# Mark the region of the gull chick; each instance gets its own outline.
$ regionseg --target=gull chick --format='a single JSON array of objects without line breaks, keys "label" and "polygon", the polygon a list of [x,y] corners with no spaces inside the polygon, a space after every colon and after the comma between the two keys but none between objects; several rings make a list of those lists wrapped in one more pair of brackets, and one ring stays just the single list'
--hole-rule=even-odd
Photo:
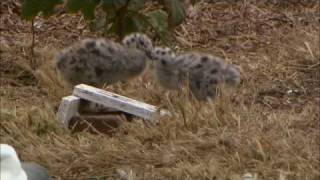
[{"label": "gull chick", "polygon": [[192,93],[198,100],[203,101],[207,100],[209,98],[213,98],[216,96],[219,84],[224,83],[231,86],[237,86],[240,82],[240,73],[233,65],[225,63],[223,59],[209,54],[192,52],[184,53],[177,55],[175,55],[173,51],[166,47],[155,47],[152,53],[152,58],[155,62],[155,73],[156,81],[163,87],[167,89],[178,90],[182,88],[183,84],[187,83]]},{"label": "gull chick", "polygon": [[152,49],[152,42],[146,35],[138,33],[128,35],[124,38],[121,44],[105,39],[93,39],[91,38],[85,39],[61,51],[56,58],[56,66],[62,76],[70,85],[74,86],[82,83],[100,87],[104,84],[108,85],[127,80],[136,77],[144,71],[148,57]]}]

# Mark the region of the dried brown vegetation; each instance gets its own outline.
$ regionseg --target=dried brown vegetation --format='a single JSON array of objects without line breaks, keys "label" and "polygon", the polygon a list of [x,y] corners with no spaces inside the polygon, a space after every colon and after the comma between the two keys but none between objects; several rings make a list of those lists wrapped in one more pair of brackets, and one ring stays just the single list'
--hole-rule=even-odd
[{"label": "dried brown vegetation", "polygon": [[148,71],[141,77],[129,82],[107,87],[108,90],[164,107],[176,112],[176,116],[170,119],[163,119],[158,125],[149,125],[138,122],[125,123],[114,137],[92,135],[86,132],[74,134],[61,128],[55,118],[55,108],[63,95],[70,93],[56,76],[51,64],[52,54],[57,50],[85,37],[93,37],[101,35],[90,31],[81,16],[59,15],[47,19],[39,18],[35,19],[35,60],[38,67],[35,71],[30,68],[31,50],[30,23],[21,21],[18,14],[20,5],[18,0],[8,0],[1,3],[1,58],[0,62],[1,84],[1,125],[1,143],[8,143],[14,146],[23,160],[35,161],[46,167],[51,175],[59,179],[80,179],[90,177],[108,177],[119,178],[119,172],[126,171],[132,179],[239,179],[240,175],[247,172],[256,173],[259,179],[266,180],[286,178],[291,180],[320,179],[320,141],[319,117],[320,89],[319,84],[320,72],[319,32],[320,24],[318,1],[260,1],[256,0],[240,1],[215,1],[197,4],[198,13],[176,30],[177,46],[179,50],[195,50],[217,54],[241,68],[243,79],[241,86],[232,92],[226,92],[213,102],[201,104],[187,97],[186,93],[166,92],[156,86]]}]

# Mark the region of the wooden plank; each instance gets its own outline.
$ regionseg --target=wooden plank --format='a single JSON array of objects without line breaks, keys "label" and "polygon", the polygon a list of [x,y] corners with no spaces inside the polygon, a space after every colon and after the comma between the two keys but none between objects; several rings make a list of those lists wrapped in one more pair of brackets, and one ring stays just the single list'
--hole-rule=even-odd
[{"label": "wooden plank", "polygon": [[155,120],[159,118],[159,116],[166,116],[171,115],[169,111],[165,110],[159,110],[159,108],[155,106],[144,103],[133,99],[129,98],[113,93],[107,91],[83,84],[82,84],[75,86],[73,93],[74,96],[78,96],[79,98],[88,100],[96,103],[101,104],[107,107],[114,108],[134,115],[148,120]]},{"label": "wooden plank", "polygon": [[70,96],[63,97],[57,113],[57,117],[58,121],[62,123],[62,125],[66,128],[68,128],[69,122],[72,117],[77,114],[78,114],[78,110],[80,102],[80,98],[72,95]]}]

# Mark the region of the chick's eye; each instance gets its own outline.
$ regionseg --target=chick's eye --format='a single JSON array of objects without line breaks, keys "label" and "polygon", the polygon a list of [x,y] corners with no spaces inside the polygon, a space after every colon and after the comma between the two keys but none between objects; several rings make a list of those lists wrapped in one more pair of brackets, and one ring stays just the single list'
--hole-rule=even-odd
[{"label": "chick's eye", "polygon": [[139,41],[140,45],[144,46],[145,44],[143,40],[141,39],[139,39]]},{"label": "chick's eye", "polygon": [[161,61],[162,65],[166,66],[167,64],[167,63],[163,58]]}]

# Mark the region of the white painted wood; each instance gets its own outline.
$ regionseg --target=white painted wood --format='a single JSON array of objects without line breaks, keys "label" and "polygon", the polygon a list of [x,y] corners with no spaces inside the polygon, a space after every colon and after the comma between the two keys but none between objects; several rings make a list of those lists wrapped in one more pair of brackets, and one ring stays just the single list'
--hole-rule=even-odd
[{"label": "white painted wood", "polygon": [[252,175],[253,174],[247,173],[242,176],[242,180],[256,180],[257,178]]},{"label": "white painted wood", "polygon": [[66,128],[68,128],[69,122],[72,117],[78,113],[78,110],[80,102],[80,98],[72,95],[70,96],[63,97],[60,105],[58,110],[57,117],[58,121],[62,123],[62,125]]},{"label": "white painted wood", "polygon": [[74,96],[78,96],[79,98],[88,100],[96,103],[101,104],[107,107],[114,108],[134,115],[148,120],[155,120],[159,118],[159,116],[169,116],[172,114],[168,111],[164,110],[159,110],[159,108],[155,106],[144,103],[133,99],[129,98],[113,93],[107,91],[83,84],[82,84],[75,86],[73,93]]}]

